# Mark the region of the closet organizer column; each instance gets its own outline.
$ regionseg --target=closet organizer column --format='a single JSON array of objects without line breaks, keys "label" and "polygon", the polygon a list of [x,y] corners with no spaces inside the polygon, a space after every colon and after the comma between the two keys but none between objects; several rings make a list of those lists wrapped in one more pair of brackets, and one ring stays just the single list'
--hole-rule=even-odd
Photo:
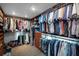
[{"label": "closet organizer column", "polygon": [[38,47],[36,48],[40,49],[40,44],[41,32],[35,32],[35,34],[33,35],[35,35],[34,39],[35,47]]},{"label": "closet organizer column", "polygon": [[4,53],[4,39],[3,26],[3,14],[1,8],[0,10],[0,55],[3,55]]}]

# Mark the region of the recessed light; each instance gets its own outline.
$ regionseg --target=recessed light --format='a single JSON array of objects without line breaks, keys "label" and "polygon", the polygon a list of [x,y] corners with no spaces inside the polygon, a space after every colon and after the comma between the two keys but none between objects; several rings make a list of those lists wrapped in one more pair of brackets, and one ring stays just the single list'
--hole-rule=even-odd
[{"label": "recessed light", "polygon": [[27,17],[27,15],[24,16]]},{"label": "recessed light", "polygon": [[31,7],[32,11],[36,11],[36,8],[33,6]]},{"label": "recessed light", "polygon": [[15,15],[15,12],[13,10],[12,14]]}]

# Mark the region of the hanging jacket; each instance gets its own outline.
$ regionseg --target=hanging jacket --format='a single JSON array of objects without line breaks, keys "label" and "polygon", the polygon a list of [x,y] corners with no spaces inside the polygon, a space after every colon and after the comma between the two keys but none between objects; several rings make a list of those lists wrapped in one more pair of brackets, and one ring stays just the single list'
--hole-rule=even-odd
[{"label": "hanging jacket", "polygon": [[73,5],[72,14],[72,15],[77,14],[77,10],[75,2]]},{"label": "hanging jacket", "polygon": [[72,11],[73,5],[69,5],[69,12],[68,17],[71,17],[72,15]]},{"label": "hanging jacket", "polygon": [[53,17],[54,13],[52,11],[50,14],[49,12],[48,19],[48,23],[52,22],[53,21]]},{"label": "hanging jacket", "polygon": [[13,31],[13,25],[14,27],[13,23],[13,19],[11,17],[10,20],[10,29],[9,27],[10,31],[14,32]]},{"label": "hanging jacket", "polygon": [[59,35],[60,32],[59,21],[55,21],[54,24],[55,25],[54,27],[55,31],[55,34]]},{"label": "hanging jacket", "polygon": [[63,35],[64,33],[64,22],[62,21],[59,22],[60,30],[60,35]]},{"label": "hanging jacket", "polygon": [[72,36],[71,35],[71,21],[72,20],[68,21],[68,37]]},{"label": "hanging jacket", "polygon": [[56,20],[58,19],[58,10],[57,10],[55,11],[54,12],[54,17],[53,15],[55,21]]},{"label": "hanging jacket", "polygon": [[50,33],[54,33],[54,23],[51,23],[49,26]]},{"label": "hanging jacket", "polygon": [[72,26],[71,33],[72,35],[76,35],[76,33],[77,23],[75,19],[72,21]]},{"label": "hanging jacket", "polygon": [[64,15],[65,7],[63,7],[58,10],[59,14],[58,12],[58,18],[61,18],[62,19]]},{"label": "hanging jacket", "polygon": [[67,17],[65,18],[69,19],[72,15],[72,9],[73,5],[68,5],[67,8]]},{"label": "hanging jacket", "polygon": [[64,24],[64,35],[67,36],[68,36],[68,23],[65,19]]},{"label": "hanging jacket", "polygon": [[77,23],[76,33],[76,37],[79,37],[79,20],[78,18]]},{"label": "hanging jacket", "polygon": [[63,7],[65,8],[64,11],[63,20],[67,20],[67,6]]}]

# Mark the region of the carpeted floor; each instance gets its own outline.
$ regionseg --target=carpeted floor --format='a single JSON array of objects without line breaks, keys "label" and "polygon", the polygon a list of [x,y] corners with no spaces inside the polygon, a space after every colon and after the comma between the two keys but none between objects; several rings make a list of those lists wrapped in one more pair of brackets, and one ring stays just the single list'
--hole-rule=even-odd
[{"label": "carpeted floor", "polygon": [[29,45],[23,45],[21,46],[17,46],[19,47],[12,48],[11,54],[13,55],[11,56],[45,56],[40,50],[33,46]]}]

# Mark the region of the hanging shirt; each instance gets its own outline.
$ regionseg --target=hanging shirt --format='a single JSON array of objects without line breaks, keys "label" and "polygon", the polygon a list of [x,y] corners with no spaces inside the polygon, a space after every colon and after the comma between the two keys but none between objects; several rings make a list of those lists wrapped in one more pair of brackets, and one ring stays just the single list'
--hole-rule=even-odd
[{"label": "hanging shirt", "polygon": [[65,19],[64,24],[64,35],[67,36],[68,36],[68,23]]},{"label": "hanging shirt", "polygon": [[30,34],[26,33],[26,38],[25,42],[28,43],[29,43],[29,35]]},{"label": "hanging shirt", "polygon": [[67,18],[66,16],[67,20],[69,16],[68,17],[69,11],[69,4],[67,7]]},{"label": "hanging shirt", "polygon": [[42,23],[43,22],[43,18],[42,14],[39,18],[39,23]]},{"label": "hanging shirt", "polygon": [[44,22],[45,31],[44,31],[45,33],[47,29],[46,25],[47,27],[46,22]]},{"label": "hanging shirt", "polygon": [[76,35],[76,21],[74,19],[72,22],[72,28],[71,33],[72,35]]},{"label": "hanging shirt", "polygon": [[4,20],[4,26],[5,30],[8,30],[8,19],[6,17]]},{"label": "hanging shirt", "polygon": [[48,49],[48,56],[50,56],[50,51],[51,53],[50,48],[50,44],[49,42]]},{"label": "hanging shirt", "polygon": [[48,24],[46,22],[46,32],[48,32]]},{"label": "hanging shirt", "polygon": [[72,15],[77,14],[76,8],[76,4],[75,3],[73,4]]},{"label": "hanging shirt", "polygon": [[68,21],[68,35],[70,38],[71,34],[71,21]]},{"label": "hanging shirt", "polygon": [[40,23],[39,26],[40,31],[42,31],[42,23]]},{"label": "hanging shirt", "polygon": [[60,23],[59,21],[60,31],[60,35],[63,35],[64,33],[64,24],[62,20]]},{"label": "hanging shirt", "polygon": [[39,16],[38,21],[40,23],[41,16],[40,18]]},{"label": "hanging shirt", "polygon": [[65,56],[64,49],[65,51],[65,45],[63,41],[60,47],[60,51],[58,52],[58,56]]},{"label": "hanging shirt", "polygon": [[72,16],[72,8],[73,6],[72,5],[68,5],[67,8],[67,18],[66,16],[67,19]]},{"label": "hanging shirt", "polygon": [[47,15],[46,13],[43,17],[43,22],[44,28],[44,32],[46,32],[46,23],[47,19]]},{"label": "hanging shirt", "polygon": [[64,14],[63,19],[66,20],[67,20],[67,6],[63,7],[66,8],[64,10]]},{"label": "hanging shirt", "polygon": [[58,10],[54,11],[54,19],[57,20],[58,18]]},{"label": "hanging shirt", "polygon": [[59,47],[60,41],[57,40],[54,45],[54,56],[57,56],[58,52],[60,45]]},{"label": "hanging shirt", "polygon": [[20,31],[16,32],[15,33],[15,40],[18,40],[18,38],[20,35]]},{"label": "hanging shirt", "polygon": [[72,56],[76,56],[76,51],[77,47],[76,49],[76,44],[71,44],[71,54]]},{"label": "hanging shirt", "polygon": [[77,15],[79,15],[79,3],[76,3]]},{"label": "hanging shirt", "polygon": [[50,56],[54,56],[55,54],[54,47],[56,40],[51,40],[50,43]]},{"label": "hanging shirt", "polygon": [[42,23],[42,32],[46,31],[45,30],[44,23]]},{"label": "hanging shirt", "polygon": [[72,54],[72,53],[71,49],[72,51],[71,44],[67,42],[63,43],[65,44],[64,48],[65,46],[64,52],[65,56],[71,56]]},{"label": "hanging shirt", "polygon": [[54,25],[55,29],[55,33],[57,34],[61,33],[60,32],[59,22],[57,21],[54,23],[55,27]]},{"label": "hanging shirt", "polygon": [[72,15],[72,11],[73,5],[69,5],[69,12],[68,17],[71,17]]},{"label": "hanging shirt", "polygon": [[49,12],[48,21],[48,22],[52,22],[53,20],[53,12],[51,12],[50,14]]},{"label": "hanging shirt", "polygon": [[45,32],[48,32],[48,14],[45,14],[45,17],[46,19],[44,23],[45,25]]},{"label": "hanging shirt", "polygon": [[60,40],[58,52],[57,56],[60,56],[60,54],[63,42],[61,41]]},{"label": "hanging shirt", "polygon": [[62,19],[64,15],[65,7],[63,7],[59,9],[58,12],[58,18],[61,18]]},{"label": "hanging shirt", "polygon": [[43,15],[43,22],[47,21],[46,20],[46,15]]},{"label": "hanging shirt", "polygon": [[10,29],[13,33],[13,25],[14,27],[13,23],[13,19],[11,17],[10,22]]},{"label": "hanging shirt", "polygon": [[48,14],[49,13],[45,14],[46,18],[46,23],[48,20]]},{"label": "hanging shirt", "polygon": [[18,20],[18,29],[21,30],[22,28],[22,22],[19,18]]},{"label": "hanging shirt", "polygon": [[19,29],[18,24],[18,20],[16,20],[16,29]]},{"label": "hanging shirt", "polygon": [[15,32],[16,28],[16,20],[17,19],[13,18],[13,29]]},{"label": "hanging shirt", "polygon": [[24,29],[27,29],[28,27],[28,22],[27,21],[23,21],[23,25]]},{"label": "hanging shirt", "polygon": [[79,20],[78,18],[77,23],[76,34],[77,37],[79,37]]},{"label": "hanging shirt", "polygon": [[49,26],[50,30],[50,33],[54,33],[54,24],[52,22]]}]

